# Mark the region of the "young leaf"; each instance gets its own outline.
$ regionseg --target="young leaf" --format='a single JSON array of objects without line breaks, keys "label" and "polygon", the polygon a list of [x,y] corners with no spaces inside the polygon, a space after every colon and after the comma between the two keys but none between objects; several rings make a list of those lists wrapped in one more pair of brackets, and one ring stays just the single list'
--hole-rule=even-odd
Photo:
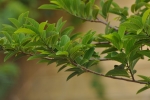
[{"label": "young leaf", "polygon": [[57,54],[55,55],[62,56],[68,56],[68,52],[66,51],[59,51],[55,53]]}]

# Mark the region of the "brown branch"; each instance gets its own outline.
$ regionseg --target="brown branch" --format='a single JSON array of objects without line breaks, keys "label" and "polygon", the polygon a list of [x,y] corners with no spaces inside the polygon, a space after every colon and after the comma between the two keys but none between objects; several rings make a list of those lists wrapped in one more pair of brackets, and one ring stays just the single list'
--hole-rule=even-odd
[{"label": "brown branch", "polygon": [[107,76],[103,74],[93,71],[84,67],[81,67],[81,69],[85,70],[85,71],[96,75],[105,77],[113,79],[126,81],[134,83],[145,84],[149,84],[149,83],[136,80],[134,80],[123,78],[111,76]]},{"label": "brown branch", "polygon": [[127,62],[127,67],[131,75],[133,82],[135,80],[134,77],[133,73],[128,64]]},{"label": "brown branch", "polygon": [[[81,66],[72,61],[70,63],[75,66],[79,67],[80,68],[86,72],[87,72],[100,76],[109,78],[113,79],[126,81],[134,83],[145,84],[150,84],[148,82],[144,82],[136,80],[131,79],[133,80],[129,79],[123,78],[111,76],[107,76],[101,73],[96,72],[94,71]],[[44,57],[44,59],[51,60],[55,58]],[[111,59],[101,59],[101,61],[104,61],[109,60]],[[30,56],[34,56],[31,54],[29,54],[23,53]]]},{"label": "brown branch", "polygon": [[[96,19],[98,20],[90,20],[78,17],[79,16],[75,16],[83,20],[93,22],[97,23],[101,23],[105,25],[108,25],[109,23],[98,18]],[[109,27],[114,29],[117,30],[118,30],[118,28],[111,25],[109,25]]]}]

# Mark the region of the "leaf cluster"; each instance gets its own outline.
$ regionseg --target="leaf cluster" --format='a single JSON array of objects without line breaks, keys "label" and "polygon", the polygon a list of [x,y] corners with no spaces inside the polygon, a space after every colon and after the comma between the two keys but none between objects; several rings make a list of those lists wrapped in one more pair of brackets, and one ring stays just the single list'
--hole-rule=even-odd
[{"label": "leaf cluster", "polygon": [[[50,0],[50,4],[45,4],[39,7],[41,9],[64,10],[74,16],[80,18],[85,21],[100,23],[106,25],[104,34],[94,34],[97,32],[90,30],[85,33],[73,33],[74,27],[71,26],[64,28],[63,27],[67,21],[63,21],[61,17],[56,23],[51,24],[47,21],[39,23],[33,19],[27,16],[29,12],[23,13],[17,19],[11,18],[9,19],[13,25],[4,25],[2,33],[3,35],[0,40],[1,49],[5,51],[6,57],[5,55],[4,61],[8,60],[9,58],[13,56],[17,59],[25,55],[29,56],[28,60],[32,60],[38,58],[40,63],[43,62],[49,64],[56,62],[57,66],[61,66],[58,72],[65,68],[69,68],[65,71],[71,71],[72,73],[68,76],[67,80],[77,75],[81,75],[82,73],[87,72],[102,76],[120,80],[130,81],[135,83],[146,84],[146,86],[138,91],[137,94],[149,88],[150,83],[149,77],[142,75],[138,76],[144,80],[136,80],[134,77],[137,71],[136,72],[135,66],[138,61],[146,57],[150,58],[150,52],[149,48],[150,38],[150,19],[149,0],[136,0],[134,4],[131,7],[132,14],[130,15],[127,7],[121,7],[116,3],[112,0],[100,0],[100,3],[97,5],[94,0]],[[116,65],[105,74],[98,73],[88,69],[100,61],[104,61],[108,60],[113,60],[118,62],[121,64]],[[120,22],[117,27],[111,26],[107,19],[108,19],[110,12],[118,16],[117,18]],[[96,52],[95,48],[105,48],[101,53]],[[105,55],[105,58],[101,58],[100,55]],[[99,19],[100,15],[103,19]]]}]

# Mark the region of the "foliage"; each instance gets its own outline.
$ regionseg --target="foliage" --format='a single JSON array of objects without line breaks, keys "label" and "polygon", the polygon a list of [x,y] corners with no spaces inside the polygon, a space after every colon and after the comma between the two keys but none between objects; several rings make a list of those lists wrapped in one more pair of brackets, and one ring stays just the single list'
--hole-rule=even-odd
[{"label": "foliage", "polygon": [[[100,4],[96,5],[94,0],[51,0],[49,4],[45,4],[39,7],[41,9],[64,10],[70,14],[79,18],[83,20],[92,22],[99,23],[106,25],[105,34],[96,34],[96,32],[91,30],[85,33],[73,33],[73,27],[71,26],[64,28],[63,27],[67,21],[63,21],[61,17],[57,23],[51,24],[46,21],[39,23],[35,20],[29,17],[28,16],[29,12],[22,13],[17,19],[13,18],[9,18],[10,22],[14,25],[8,25],[4,24],[1,34],[4,36],[0,38],[0,44],[2,49],[6,55],[3,61],[5,61],[14,56],[14,60],[26,55],[29,56],[28,60],[39,59],[39,63],[45,63],[50,64],[56,62],[60,67],[59,72],[65,68],[69,68],[65,71],[71,71],[72,73],[68,76],[67,80],[75,76],[78,76],[86,72],[92,73],[100,76],[137,83],[144,84],[146,85],[136,93],[139,93],[150,88],[150,77],[142,75],[137,75],[143,80],[136,80],[134,76],[136,72],[135,66],[138,61],[146,57],[150,58],[150,52],[149,48],[150,36],[150,8],[149,0],[136,0],[134,4],[132,4],[131,8],[132,14],[130,15],[127,7],[121,7],[116,3],[112,0],[100,0]],[[109,71],[105,74],[102,74],[89,69],[101,61],[105,61],[107,60],[113,60],[121,63],[118,65],[114,65],[114,68]],[[118,16],[117,18],[120,23],[117,27],[111,26],[108,20],[110,12]],[[105,48],[105,50],[100,53],[95,51],[97,47],[98,48]],[[100,57],[101,54],[106,54],[105,58]],[[99,16],[104,17],[100,20]]]}]

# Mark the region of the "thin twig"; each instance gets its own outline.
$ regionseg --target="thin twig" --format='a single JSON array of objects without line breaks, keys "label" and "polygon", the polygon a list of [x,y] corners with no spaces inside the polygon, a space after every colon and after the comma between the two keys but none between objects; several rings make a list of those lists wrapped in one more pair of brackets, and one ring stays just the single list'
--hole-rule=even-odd
[{"label": "thin twig", "polygon": [[127,66],[130,73],[133,81],[135,80],[133,73],[128,64],[127,62]]},{"label": "thin twig", "polygon": [[[108,25],[109,23],[98,18],[96,19],[98,20],[90,20],[78,17],[79,18],[83,20],[93,22],[97,23],[101,23],[105,25]],[[111,25],[109,25],[109,27],[114,29],[117,30],[118,30],[118,28]],[[77,17],[77,16],[76,15],[76,17]]]},{"label": "thin twig", "polygon": [[99,61],[108,61],[112,59],[104,58],[100,58]]}]

